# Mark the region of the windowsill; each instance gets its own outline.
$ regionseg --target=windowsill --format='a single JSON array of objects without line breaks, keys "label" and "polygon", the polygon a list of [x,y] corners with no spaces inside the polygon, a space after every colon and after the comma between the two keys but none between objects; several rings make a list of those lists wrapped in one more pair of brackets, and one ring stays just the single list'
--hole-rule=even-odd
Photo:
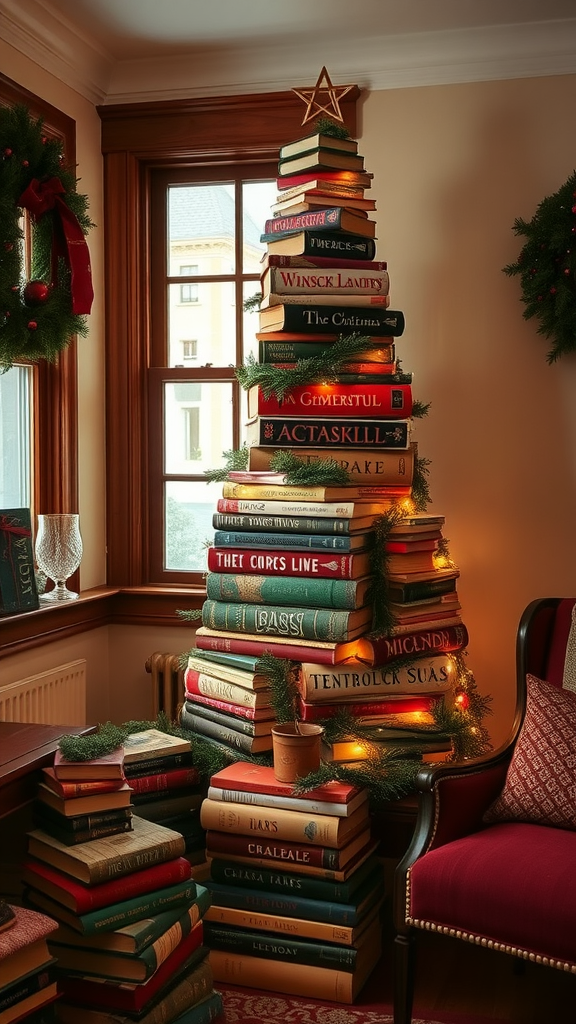
[{"label": "windowsill", "polygon": [[175,587],[167,588],[148,586],[120,588],[102,586],[81,592],[79,599],[55,605],[45,605],[34,611],[0,618],[0,659],[59,639],[63,639],[107,624],[118,624],[190,627],[190,622],[177,615],[178,610],[200,609],[205,598],[205,590],[200,587]]}]

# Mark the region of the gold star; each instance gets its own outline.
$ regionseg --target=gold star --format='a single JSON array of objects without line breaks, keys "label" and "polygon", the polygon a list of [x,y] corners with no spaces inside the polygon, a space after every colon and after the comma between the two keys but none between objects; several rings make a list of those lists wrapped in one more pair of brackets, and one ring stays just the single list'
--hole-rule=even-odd
[{"label": "gold star", "polygon": [[[306,113],[302,122],[302,126],[323,113],[340,122],[344,121],[339,104],[345,95],[353,89],[353,85],[334,87],[324,66],[313,89],[292,89],[307,105]],[[324,97],[324,103],[320,103],[320,97]]]}]

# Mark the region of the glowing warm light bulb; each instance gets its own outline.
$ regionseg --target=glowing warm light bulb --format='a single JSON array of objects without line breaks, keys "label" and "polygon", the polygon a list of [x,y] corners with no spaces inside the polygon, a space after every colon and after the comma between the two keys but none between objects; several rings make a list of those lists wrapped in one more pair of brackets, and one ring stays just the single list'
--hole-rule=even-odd
[{"label": "glowing warm light bulb", "polygon": [[455,695],[454,700],[456,705],[462,710],[467,710],[469,706],[470,702],[469,696],[465,692],[461,691]]}]

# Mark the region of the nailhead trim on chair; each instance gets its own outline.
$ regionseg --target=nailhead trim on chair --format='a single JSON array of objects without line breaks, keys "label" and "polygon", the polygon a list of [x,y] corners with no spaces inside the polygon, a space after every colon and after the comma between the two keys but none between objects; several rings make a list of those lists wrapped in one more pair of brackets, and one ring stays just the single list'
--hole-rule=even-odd
[{"label": "nailhead trim on chair", "polygon": [[413,918],[409,916],[410,893],[410,872],[408,872],[406,882],[406,907],[405,920],[407,924],[413,927],[446,935],[474,943],[481,946],[510,954],[542,965],[551,967],[571,973],[576,973],[576,963],[561,961],[536,954],[534,952],[506,944],[501,943],[483,936],[433,922]]}]

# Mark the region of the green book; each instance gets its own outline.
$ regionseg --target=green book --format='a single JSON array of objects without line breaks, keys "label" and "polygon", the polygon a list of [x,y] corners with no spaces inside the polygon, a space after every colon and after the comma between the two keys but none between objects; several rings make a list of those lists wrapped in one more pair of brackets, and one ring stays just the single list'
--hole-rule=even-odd
[{"label": "green book", "polygon": [[292,639],[306,639],[339,642],[354,639],[370,629],[373,609],[369,606],[355,610],[337,610],[308,607],[298,607],[221,602],[207,599],[202,607],[202,625],[215,630],[229,630],[233,632],[280,636]]},{"label": "green book", "polygon": [[351,972],[355,969],[359,949],[354,947],[323,943],[312,940],[288,938],[282,935],[233,927],[209,921],[205,925],[206,943],[210,949],[222,950],[232,954],[241,954],[275,960],[286,960],[290,962]]},{"label": "green book", "polygon": [[232,602],[246,602],[268,604],[281,604],[293,606],[332,608],[337,609],[356,609],[366,604],[372,579],[368,577],[357,580],[351,580],[282,576],[271,576],[213,573],[209,573],[206,581],[207,597],[215,601]]},{"label": "green book", "polygon": [[38,890],[31,888],[26,892],[29,901],[55,919],[68,925],[84,935],[91,935],[114,930],[131,923],[176,907],[182,907],[192,904],[196,897],[196,893],[200,886],[191,879],[165,888],[156,890],[148,894],[142,894],[132,899],[116,903],[82,915],[77,915],[62,906]]},{"label": "green book", "polygon": [[210,872],[212,880],[227,884],[236,885],[242,888],[256,888],[270,892],[293,893],[307,898],[330,901],[338,903],[352,903],[355,892],[371,877],[375,887],[380,880],[382,871],[380,862],[375,856],[371,856],[344,882],[333,882],[312,876],[250,866],[250,862],[243,863],[213,858],[210,865]]}]

